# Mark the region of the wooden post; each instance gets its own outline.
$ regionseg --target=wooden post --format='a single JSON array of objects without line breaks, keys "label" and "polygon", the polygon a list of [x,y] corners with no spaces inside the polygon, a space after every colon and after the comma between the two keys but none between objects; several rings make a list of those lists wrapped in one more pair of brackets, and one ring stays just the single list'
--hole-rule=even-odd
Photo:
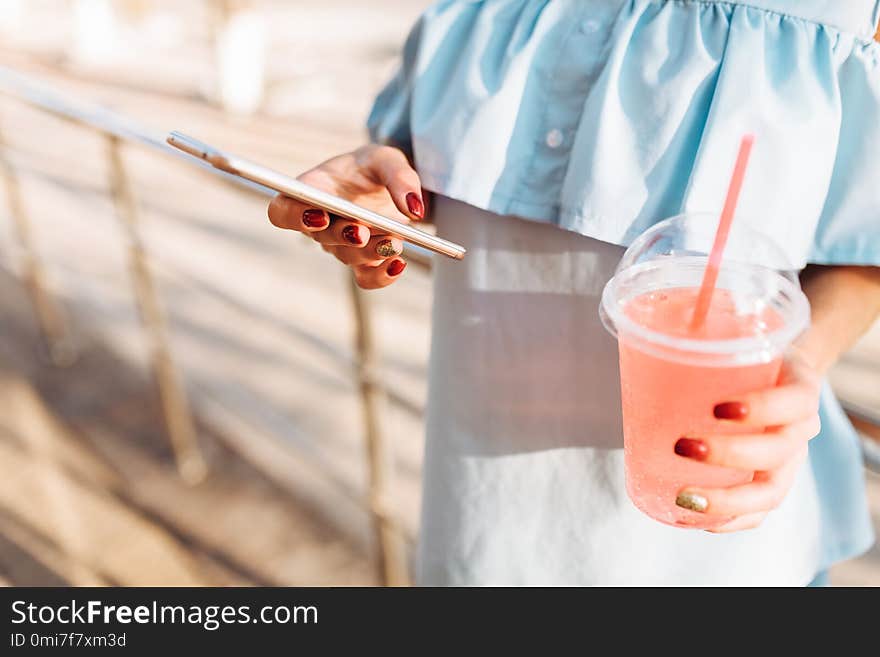
[{"label": "wooden post", "polygon": [[15,236],[21,251],[21,269],[24,280],[50,361],[56,366],[65,367],[72,365],[78,359],[78,350],[62,313],[48,291],[45,282],[45,274],[34,244],[30,222],[26,212],[17,175],[8,157],[8,149],[0,133],[0,173],[3,177],[9,211],[13,224]]},{"label": "wooden post", "polygon": [[387,586],[406,586],[409,581],[404,545],[388,503],[387,494],[393,468],[388,448],[381,427],[381,420],[386,408],[386,400],[384,392],[378,381],[378,359],[372,327],[369,300],[356,283],[354,277],[350,275],[350,288],[356,326],[356,351],[357,375],[362,404],[369,475],[369,507],[372,514],[378,548],[378,569],[381,582]]},{"label": "wooden post", "polygon": [[184,389],[172,358],[166,320],[148,264],[138,225],[137,209],[133,191],[127,176],[121,152],[121,143],[118,137],[107,135],[107,153],[112,195],[128,246],[128,260],[134,297],[138,306],[142,324],[150,340],[151,360],[159,391],[168,433],[180,475],[187,483],[194,484],[204,479],[207,474],[207,465],[198,446],[197,436]]}]

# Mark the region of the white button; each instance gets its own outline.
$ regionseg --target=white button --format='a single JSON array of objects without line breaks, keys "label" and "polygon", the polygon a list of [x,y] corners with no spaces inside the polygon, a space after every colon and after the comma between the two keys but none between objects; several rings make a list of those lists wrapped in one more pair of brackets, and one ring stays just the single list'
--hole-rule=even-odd
[{"label": "white button", "polygon": [[553,129],[547,133],[546,138],[546,144],[549,148],[554,149],[558,148],[563,142],[564,137],[562,133],[559,129]]},{"label": "white button", "polygon": [[581,23],[580,27],[582,32],[586,34],[596,33],[600,28],[600,24],[599,21],[593,20],[586,20]]}]

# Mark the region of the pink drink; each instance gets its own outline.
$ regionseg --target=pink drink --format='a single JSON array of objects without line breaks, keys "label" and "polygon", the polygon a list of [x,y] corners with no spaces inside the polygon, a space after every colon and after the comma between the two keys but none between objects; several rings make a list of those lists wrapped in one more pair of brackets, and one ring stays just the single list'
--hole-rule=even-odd
[{"label": "pink drink", "polygon": [[626,483],[629,496],[638,508],[657,521],[680,527],[713,528],[728,519],[675,506],[677,494],[686,487],[729,487],[749,482],[755,473],[712,466],[676,455],[673,449],[679,438],[738,432],[713,418],[714,404],[739,400],[742,394],[772,387],[777,382],[783,354],[794,339],[809,325],[810,308],[786,255],[773,242],[744,223],[732,227],[721,266],[713,272],[714,294],[704,298],[705,319],[694,322],[697,301],[717,235],[718,220],[711,215],[691,214],[671,218],[654,225],[635,240],[625,252],[615,274],[603,290],[600,316],[605,327],[619,340]]},{"label": "pink drink", "polygon": [[[668,524],[698,528],[709,528],[723,524],[725,518],[690,511],[674,505],[677,494],[684,487],[726,487],[746,483],[752,479],[753,473],[704,464],[675,455],[673,446],[680,437],[724,432],[713,415],[714,404],[737,400],[741,394],[774,386],[779,375],[781,356],[749,364],[719,363],[715,358],[696,358],[673,348],[658,349],[620,332],[619,341],[627,492],[634,504],[652,518]],[[623,312],[637,325],[662,335],[689,340],[722,341],[750,338],[778,330],[784,323],[779,313],[767,306],[756,312],[742,312],[728,290],[716,289],[706,320],[695,333],[689,327],[700,288],[694,287],[673,287],[639,295],[624,303]],[[730,433],[737,432],[736,427],[725,430]]]}]

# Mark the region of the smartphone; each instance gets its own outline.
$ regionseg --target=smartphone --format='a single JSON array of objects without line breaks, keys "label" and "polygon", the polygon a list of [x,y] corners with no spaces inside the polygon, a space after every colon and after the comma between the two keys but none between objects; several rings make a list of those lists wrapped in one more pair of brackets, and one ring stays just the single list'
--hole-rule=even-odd
[{"label": "smartphone", "polygon": [[220,150],[174,130],[166,138],[167,143],[180,150],[205,161],[218,169],[272,189],[299,201],[361,223],[383,234],[390,234],[410,243],[451,258],[460,260],[464,258],[466,251],[464,247],[398,221],[378,214],[348,201],[313,187],[271,169]]}]

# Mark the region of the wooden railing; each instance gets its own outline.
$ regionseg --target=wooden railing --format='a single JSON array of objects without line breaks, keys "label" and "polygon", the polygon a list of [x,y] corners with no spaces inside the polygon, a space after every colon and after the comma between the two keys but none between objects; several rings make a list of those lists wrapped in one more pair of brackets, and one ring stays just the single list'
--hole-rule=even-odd
[{"label": "wooden railing", "polygon": [[[154,135],[117,113],[68,98],[8,68],[0,67],[0,93],[104,137],[109,186],[118,219],[123,229],[124,244],[131,281],[131,292],[139,310],[142,329],[150,343],[150,363],[158,385],[167,432],[180,475],[187,483],[197,483],[208,474],[208,465],[200,450],[190,404],[171,350],[168,325],[141,231],[138,207],[121,149],[126,144],[159,151],[245,192],[269,199],[275,192],[212,168],[169,147],[161,135]],[[368,490],[366,498],[357,501],[371,515],[378,551],[377,568],[380,581],[387,585],[405,585],[409,581],[405,546],[399,522],[389,507],[387,490],[392,471],[382,421],[387,397],[377,375],[379,364],[373,331],[370,299],[351,279],[350,299],[356,327],[355,346],[356,361],[352,374],[356,379],[362,405]],[[51,362],[58,366],[70,366],[77,360],[76,343],[62,312],[48,289],[43,265],[39,259],[17,175],[0,127],[0,172],[7,191],[8,208],[22,257],[21,273]],[[425,251],[410,246],[407,258],[418,267],[429,267],[431,257]]]}]

